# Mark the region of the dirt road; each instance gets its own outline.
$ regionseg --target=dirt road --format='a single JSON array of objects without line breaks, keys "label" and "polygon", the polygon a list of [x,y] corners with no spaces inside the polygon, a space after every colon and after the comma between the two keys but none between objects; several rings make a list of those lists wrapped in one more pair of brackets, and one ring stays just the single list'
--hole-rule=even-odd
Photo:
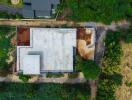
[{"label": "dirt road", "polygon": [[28,19],[18,20],[8,19],[10,20],[6,19],[8,20],[2,19],[0,21],[0,25],[4,25],[17,26],[25,26],[40,27],[50,27],[48,26],[53,27],[59,27],[63,25],[65,25],[69,27],[74,25],[75,23],[74,22],[60,21],[53,20],[43,19]]}]

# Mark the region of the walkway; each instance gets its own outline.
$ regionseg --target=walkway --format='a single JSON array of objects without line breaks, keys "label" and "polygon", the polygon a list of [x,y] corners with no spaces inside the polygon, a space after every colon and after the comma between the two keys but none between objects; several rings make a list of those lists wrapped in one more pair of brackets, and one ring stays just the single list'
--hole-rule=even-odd
[{"label": "walkway", "polygon": [[17,14],[15,13],[19,14],[22,14],[22,9],[20,8],[16,8],[9,6],[1,4],[0,5],[0,11],[4,11],[11,14]]},{"label": "walkway", "polygon": [[51,27],[59,27],[64,25],[64,27],[68,27],[66,26],[71,27],[75,26],[75,23],[73,22],[61,21],[57,21],[53,19],[24,19],[20,20],[8,19],[0,19],[0,25],[4,25],[17,26],[27,26],[31,27],[29,26],[36,27],[48,27],[46,28]]}]

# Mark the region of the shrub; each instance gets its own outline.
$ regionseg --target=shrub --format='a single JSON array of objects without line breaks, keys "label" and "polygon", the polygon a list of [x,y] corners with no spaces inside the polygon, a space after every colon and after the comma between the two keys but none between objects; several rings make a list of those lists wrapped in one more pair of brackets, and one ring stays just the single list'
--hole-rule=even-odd
[{"label": "shrub", "polygon": [[51,78],[57,78],[64,77],[64,74],[62,73],[48,73],[47,72],[46,77]]},{"label": "shrub", "polygon": [[78,70],[82,71],[84,75],[87,80],[92,79],[97,79],[100,74],[101,70],[99,66],[93,61],[91,60],[87,60],[83,59],[80,57],[78,57],[77,60],[77,64],[76,65],[78,66],[76,66]]},{"label": "shrub", "polygon": [[78,78],[79,74],[80,73],[68,73],[68,78],[74,79],[72,78]]},{"label": "shrub", "polygon": [[28,82],[28,80],[32,77],[28,75],[23,75],[22,73],[20,74],[19,75],[19,79],[20,79],[24,82]]},{"label": "shrub", "polygon": [[122,53],[122,49],[120,43],[121,33],[119,32],[108,32],[106,36],[106,39],[104,40],[105,44],[105,50],[103,63],[104,67],[104,72],[108,73],[112,73],[118,71],[119,69],[119,67],[117,67],[120,63],[121,58],[123,51]]}]

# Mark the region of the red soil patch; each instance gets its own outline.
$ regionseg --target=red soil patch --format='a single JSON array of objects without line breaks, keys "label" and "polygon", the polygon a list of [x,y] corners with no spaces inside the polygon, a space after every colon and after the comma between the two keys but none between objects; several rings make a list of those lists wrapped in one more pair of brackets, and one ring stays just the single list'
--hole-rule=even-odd
[{"label": "red soil patch", "polygon": [[89,45],[91,43],[91,39],[92,33],[88,34],[86,34],[86,29],[84,28],[78,28],[77,31],[77,39],[85,40],[86,41],[86,45]]},{"label": "red soil patch", "polygon": [[23,28],[19,27],[18,29],[17,27],[17,45],[20,46],[30,46],[30,28]]}]

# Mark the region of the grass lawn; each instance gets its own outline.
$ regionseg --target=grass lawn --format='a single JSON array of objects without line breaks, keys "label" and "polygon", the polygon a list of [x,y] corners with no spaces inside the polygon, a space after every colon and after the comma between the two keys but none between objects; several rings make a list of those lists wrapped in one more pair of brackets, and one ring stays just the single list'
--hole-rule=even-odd
[{"label": "grass lawn", "polygon": [[131,100],[132,100],[132,84],[131,86],[132,82],[132,43],[126,43],[122,42],[121,44],[122,44],[123,53],[124,53],[122,58],[120,66],[121,70],[121,74],[123,75],[123,81],[122,79],[123,83],[117,90],[116,93],[117,100],[124,100],[122,99],[126,100],[124,99]]},{"label": "grass lawn", "polygon": [[48,83],[38,84],[28,84],[24,83],[26,84],[14,83],[0,83],[0,100],[8,100],[6,99],[11,100],[90,100],[90,89],[88,85],[89,84],[72,84],[74,85],[66,84],[56,84],[50,83],[46,84]]}]

